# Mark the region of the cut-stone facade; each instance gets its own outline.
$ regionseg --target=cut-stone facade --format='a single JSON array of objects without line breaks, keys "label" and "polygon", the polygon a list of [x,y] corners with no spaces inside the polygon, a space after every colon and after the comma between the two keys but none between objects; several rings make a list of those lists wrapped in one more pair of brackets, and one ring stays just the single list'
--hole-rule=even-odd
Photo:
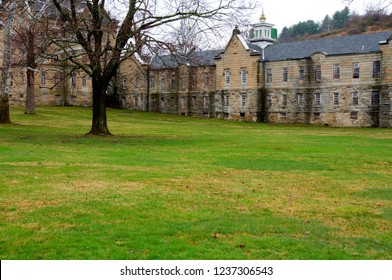
[{"label": "cut-stone facade", "polygon": [[[192,53],[187,55],[166,55],[150,58],[148,64],[137,55],[125,61],[121,66],[108,96],[115,96],[116,106],[128,109],[172,114],[253,122],[264,122],[290,124],[302,123],[343,127],[392,127],[392,31],[288,43],[275,43],[276,35],[273,25],[265,22],[265,16],[261,15],[260,22],[254,25],[255,30],[252,34],[250,41],[245,40],[236,27],[224,50],[212,50]],[[51,62],[47,62],[39,66],[39,72],[36,76],[36,102],[40,105],[63,105],[92,106],[92,90],[90,78],[79,72],[71,74],[69,67]],[[12,75],[10,103],[21,105],[25,103],[25,69],[16,69]]]}]

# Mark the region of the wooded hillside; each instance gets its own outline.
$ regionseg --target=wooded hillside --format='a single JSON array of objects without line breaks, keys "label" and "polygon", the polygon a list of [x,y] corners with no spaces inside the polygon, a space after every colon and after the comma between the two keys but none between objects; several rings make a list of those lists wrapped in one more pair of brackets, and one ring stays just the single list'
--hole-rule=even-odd
[{"label": "wooded hillside", "polygon": [[350,35],[387,30],[392,29],[392,14],[387,13],[385,9],[369,9],[362,15],[351,13],[350,9],[347,7],[340,11],[336,11],[332,16],[326,15],[322,22],[316,22],[312,20],[309,20],[295,24],[290,27],[284,27],[279,37],[279,42],[290,42],[300,40],[315,38],[338,36]]}]

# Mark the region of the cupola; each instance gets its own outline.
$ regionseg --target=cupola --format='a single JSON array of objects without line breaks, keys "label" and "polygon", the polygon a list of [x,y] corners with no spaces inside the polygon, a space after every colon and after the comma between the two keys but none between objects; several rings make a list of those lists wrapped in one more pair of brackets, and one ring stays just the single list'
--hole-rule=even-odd
[{"label": "cupola", "polygon": [[267,23],[265,14],[264,13],[264,8],[263,10],[258,23],[252,25],[250,40],[251,43],[257,45],[262,48],[264,48],[269,45],[274,43],[277,39],[277,29],[273,28],[274,24]]}]

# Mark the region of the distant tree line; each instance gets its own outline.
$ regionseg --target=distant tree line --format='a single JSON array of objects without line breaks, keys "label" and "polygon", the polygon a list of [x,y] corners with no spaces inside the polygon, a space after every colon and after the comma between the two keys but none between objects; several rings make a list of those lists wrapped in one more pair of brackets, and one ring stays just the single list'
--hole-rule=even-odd
[{"label": "distant tree line", "polygon": [[288,42],[306,38],[309,37],[320,37],[337,34],[340,32],[351,35],[354,34],[359,34],[365,32],[370,28],[370,31],[384,30],[392,28],[392,15],[387,13],[387,9],[383,9],[375,6],[368,6],[364,15],[358,15],[354,13],[351,13],[350,9],[347,7],[340,11],[336,11],[332,16],[326,15],[322,22],[316,22],[312,20],[309,20],[295,24],[290,27],[284,27],[279,37],[279,42]]},{"label": "distant tree line", "polygon": [[329,31],[340,29],[346,25],[349,21],[351,17],[350,9],[346,6],[343,10],[335,12],[332,17],[327,14],[324,19],[321,23],[316,22],[312,20],[309,20],[295,24],[288,28],[284,27],[280,35],[280,41],[285,42],[294,40],[299,37],[306,35],[311,35],[318,34],[326,32],[331,32]]}]

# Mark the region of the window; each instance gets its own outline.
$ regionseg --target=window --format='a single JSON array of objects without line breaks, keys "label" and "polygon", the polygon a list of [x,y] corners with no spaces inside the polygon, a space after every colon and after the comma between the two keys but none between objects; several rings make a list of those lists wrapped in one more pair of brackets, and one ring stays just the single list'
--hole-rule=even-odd
[{"label": "window", "polygon": [[209,106],[209,97],[208,96],[204,96],[203,99],[203,104],[204,108],[208,108]]},{"label": "window", "polygon": [[283,95],[282,96],[282,107],[286,107],[287,105],[287,95],[285,94]]},{"label": "window", "polygon": [[245,69],[241,69],[241,85],[243,89],[246,88],[247,80],[247,70]]},{"label": "window", "polygon": [[77,80],[77,78],[75,74],[72,74],[71,79],[71,83],[73,88],[76,88]]},{"label": "window", "polygon": [[187,104],[186,99],[185,97],[181,97],[181,106],[182,108],[186,108]]},{"label": "window", "polygon": [[305,76],[305,70],[304,66],[300,66],[299,69],[299,80],[304,80]]},{"label": "window", "polygon": [[372,91],[371,101],[371,105],[376,106],[378,106],[380,103],[380,96],[379,91]]},{"label": "window", "polygon": [[267,108],[270,108],[272,105],[272,96],[271,95],[267,95]]},{"label": "window", "polygon": [[135,107],[138,107],[139,105],[139,98],[136,96],[134,96],[134,103]]},{"label": "window", "polygon": [[267,83],[272,83],[272,69],[267,69]]},{"label": "window", "polygon": [[340,79],[340,64],[334,64],[333,69],[333,78],[336,80]]},{"label": "window", "polygon": [[314,103],[316,106],[320,106],[321,104],[321,94],[319,93],[315,93],[314,96]]},{"label": "window", "polygon": [[360,70],[359,63],[354,63],[353,66],[353,77],[354,79],[359,78]]},{"label": "window", "polygon": [[359,105],[359,99],[358,92],[352,92],[352,105],[355,106]]},{"label": "window", "polygon": [[162,74],[160,78],[160,87],[161,91],[164,91],[166,87],[166,80],[164,75]]},{"label": "window", "polygon": [[175,74],[173,74],[171,80],[171,89],[174,89],[172,90],[176,89],[176,78]]},{"label": "window", "polygon": [[224,106],[229,106],[230,104],[229,99],[229,95],[225,95],[224,98]]},{"label": "window", "polygon": [[197,105],[197,96],[192,96],[192,107],[196,107]]},{"label": "window", "polygon": [[150,86],[153,90],[155,87],[155,76],[153,75],[151,75],[150,80]]},{"label": "window", "polygon": [[188,76],[186,75],[182,75],[181,80],[182,78],[182,87],[186,88],[188,85]]},{"label": "window", "polygon": [[139,90],[139,75],[135,75],[134,80],[134,91],[136,94]]},{"label": "window", "polygon": [[41,86],[45,86],[46,84],[46,78],[45,73],[42,73],[41,76]]},{"label": "window", "polygon": [[304,101],[304,95],[301,93],[297,93],[297,105],[302,105]]},{"label": "window", "polygon": [[87,86],[87,78],[88,77],[84,76],[82,78],[82,86],[85,87]]},{"label": "window", "polygon": [[322,75],[321,70],[321,66],[316,66],[315,73],[316,82],[317,81],[321,81],[322,76],[321,73]]},{"label": "window", "polygon": [[283,72],[282,76],[284,76],[282,78],[283,82],[287,82],[288,80],[288,69],[287,68],[283,68]]},{"label": "window", "polygon": [[230,70],[225,70],[225,87],[228,88],[230,87]]},{"label": "window", "polygon": [[333,105],[335,106],[339,106],[339,94],[338,92],[334,92],[333,95]]},{"label": "window", "polygon": [[204,75],[204,88],[207,89],[208,89],[209,85],[209,75],[210,74],[206,73]]},{"label": "window", "polygon": [[246,107],[247,97],[248,96],[244,94],[242,95],[241,96],[241,107]]},{"label": "window", "polygon": [[358,112],[351,112],[350,117],[352,119],[358,119]]},{"label": "window", "polygon": [[374,61],[373,64],[373,77],[375,78],[380,77],[381,71],[381,62],[379,61]]},{"label": "window", "polygon": [[60,77],[56,74],[55,73],[54,80],[54,86],[57,86],[60,82],[61,81]]}]

